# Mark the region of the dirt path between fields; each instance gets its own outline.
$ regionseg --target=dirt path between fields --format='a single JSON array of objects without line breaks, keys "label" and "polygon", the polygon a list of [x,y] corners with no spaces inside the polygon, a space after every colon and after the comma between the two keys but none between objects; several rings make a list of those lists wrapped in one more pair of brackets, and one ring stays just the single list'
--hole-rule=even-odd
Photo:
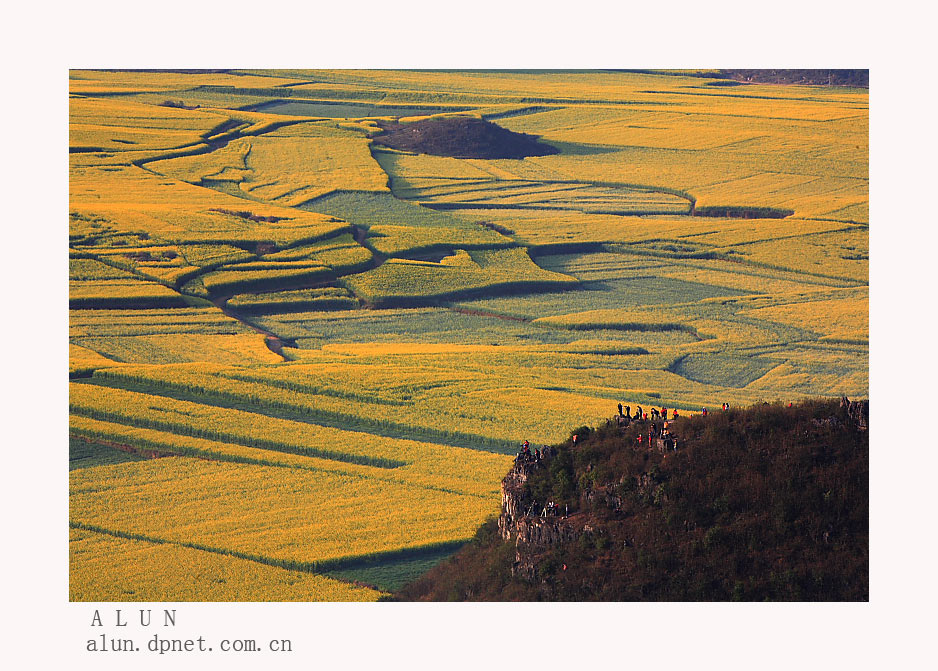
[{"label": "dirt path between fields", "polygon": [[147,459],[153,459],[174,456],[180,456],[171,452],[165,452],[153,449],[148,449],[136,448],[129,445],[98,438],[91,438],[70,432],[68,437],[91,444],[101,445],[113,448],[123,452],[143,457]]},{"label": "dirt path between fields", "polygon": [[248,321],[238,313],[232,310],[226,306],[227,297],[220,297],[213,300],[213,304],[217,307],[227,316],[241,323],[256,332],[264,335],[267,347],[275,354],[279,356],[285,361],[292,360],[283,353],[283,347],[296,347],[295,340],[282,338],[273,332]]}]

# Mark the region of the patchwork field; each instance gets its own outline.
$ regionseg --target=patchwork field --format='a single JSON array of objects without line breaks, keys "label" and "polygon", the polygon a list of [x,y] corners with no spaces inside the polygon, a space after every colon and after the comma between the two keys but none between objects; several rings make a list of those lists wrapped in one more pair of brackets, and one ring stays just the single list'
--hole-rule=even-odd
[{"label": "patchwork field", "polygon": [[[521,442],[552,444],[615,413],[617,404],[666,406],[690,413],[714,407],[819,396],[869,395],[868,93],[865,89],[750,84],[712,87],[713,77],[622,72],[504,73],[361,71],[70,72],[69,170],[70,596],[72,600],[375,601],[458,549],[499,506],[499,484]],[[518,159],[461,158],[377,146],[378,122],[422,123],[455,116],[486,120],[559,149]]]}]

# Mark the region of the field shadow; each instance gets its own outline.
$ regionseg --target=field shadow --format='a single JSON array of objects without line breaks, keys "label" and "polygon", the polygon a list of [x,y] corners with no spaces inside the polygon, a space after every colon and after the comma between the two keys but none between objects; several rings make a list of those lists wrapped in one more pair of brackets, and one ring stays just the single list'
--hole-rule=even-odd
[{"label": "field shadow", "polygon": [[549,141],[542,138],[540,142],[553,146],[559,150],[561,155],[585,156],[615,153],[621,151],[622,147],[611,145],[588,144],[556,141]]}]

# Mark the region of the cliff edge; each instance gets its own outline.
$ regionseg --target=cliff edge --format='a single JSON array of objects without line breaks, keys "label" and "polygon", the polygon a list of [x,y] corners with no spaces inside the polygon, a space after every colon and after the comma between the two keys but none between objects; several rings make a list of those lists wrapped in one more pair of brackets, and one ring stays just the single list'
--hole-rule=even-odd
[{"label": "cliff edge", "polygon": [[395,596],[401,600],[818,600],[868,601],[868,536],[869,496],[868,401],[809,400],[799,404],[762,404],[744,409],[729,409],[668,421],[624,421],[621,415],[596,428],[580,427],[563,444],[520,452],[502,483],[502,514],[482,527],[473,542]]}]

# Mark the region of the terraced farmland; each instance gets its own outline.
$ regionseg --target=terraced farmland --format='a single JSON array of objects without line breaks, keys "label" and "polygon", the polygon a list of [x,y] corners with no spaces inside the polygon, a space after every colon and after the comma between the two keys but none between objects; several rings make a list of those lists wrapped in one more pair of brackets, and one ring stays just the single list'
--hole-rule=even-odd
[{"label": "terraced farmland", "polygon": [[[610,417],[619,403],[698,411],[703,407],[869,393],[868,93],[857,89],[740,84],[728,92],[705,77],[623,72],[503,73],[248,70],[200,73],[71,71],[69,180],[70,598],[74,600],[376,600],[452,552],[499,508],[498,486],[520,442],[559,443],[576,427]],[[484,119],[511,131],[536,135],[557,152],[517,159],[461,158],[392,149],[373,142],[384,127],[444,119],[456,129],[463,118]]]}]

